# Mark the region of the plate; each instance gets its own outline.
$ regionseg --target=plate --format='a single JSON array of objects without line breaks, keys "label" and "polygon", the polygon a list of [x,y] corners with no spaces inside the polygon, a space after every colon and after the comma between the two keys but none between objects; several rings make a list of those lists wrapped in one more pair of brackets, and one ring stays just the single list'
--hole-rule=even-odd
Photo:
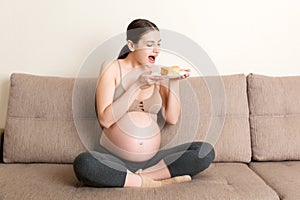
[{"label": "plate", "polygon": [[166,78],[172,79],[175,78],[179,78],[182,76],[180,74],[176,75],[162,75],[158,72],[153,72],[153,73],[149,75],[154,76],[156,76]]}]

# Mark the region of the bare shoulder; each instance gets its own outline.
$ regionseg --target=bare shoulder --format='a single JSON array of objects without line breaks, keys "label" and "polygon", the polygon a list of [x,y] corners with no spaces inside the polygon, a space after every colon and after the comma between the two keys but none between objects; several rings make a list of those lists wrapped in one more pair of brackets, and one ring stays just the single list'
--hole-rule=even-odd
[{"label": "bare shoulder", "polygon": [[114,73],[116,70],[117,65],[117,61],[115,60],[107,60],[105,61],[101,64],[100,75],[105,75],[103,74],[112,73],[112,71],[114,75],[116,73]]},{"label": "bare shoulder", "polygon": [[118,75],[119,71],[117,71],[118,67],[118,64],[116,60],[107,60],[109,61],[104,61],[101,65],[101,67],[98,78],[97,85],[99,86],[100,83],[104,83],[106,86],[109,82],[113,81],[113,84],[116,84],[116,78]]}]

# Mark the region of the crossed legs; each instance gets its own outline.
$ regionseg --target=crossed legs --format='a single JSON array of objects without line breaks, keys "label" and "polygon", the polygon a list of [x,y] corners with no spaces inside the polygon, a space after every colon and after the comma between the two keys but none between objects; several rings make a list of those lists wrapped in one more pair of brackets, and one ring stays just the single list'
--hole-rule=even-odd
[{"label": "crossed legs", "polygon": [[110,154],[97,152],[95,151],[82,153],[75,159],[73,167],[78,180],[82,181],[85,185],[95,187],[156,187],[177,182],[182,182],[190,180],[190,177],[206,169],[214,159],[215,155],[213,147],[210,144],[202,142],[192,142],[194,143],[185,144],[161,151],[150,160],[143,165],[143,169],[135,173],[130,171],[122,160]]}]

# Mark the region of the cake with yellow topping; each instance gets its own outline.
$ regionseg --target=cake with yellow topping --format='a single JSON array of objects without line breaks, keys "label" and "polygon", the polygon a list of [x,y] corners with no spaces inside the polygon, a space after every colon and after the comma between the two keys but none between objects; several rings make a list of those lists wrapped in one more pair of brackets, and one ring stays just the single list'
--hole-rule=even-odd
[{"label": "cake with yellow topping", "polygon": [[161,72],[160,70],[161,75],[173,76],[174,75],[179,75],[180,71],[180,67],[178,66],[170,66],[168,67],[161,67]]}]

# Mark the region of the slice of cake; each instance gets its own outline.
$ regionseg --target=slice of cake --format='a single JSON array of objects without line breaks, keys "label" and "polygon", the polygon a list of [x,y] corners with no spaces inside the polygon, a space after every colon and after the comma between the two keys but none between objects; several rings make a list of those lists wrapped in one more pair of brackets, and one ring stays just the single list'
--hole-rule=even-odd
[{"label": "slice of cake", "polygon": [[179,75],[180,71],[180,67],[178,66],[171,66],[169,67],[161,67],[161,75],[173,76],[174,75]]}]

